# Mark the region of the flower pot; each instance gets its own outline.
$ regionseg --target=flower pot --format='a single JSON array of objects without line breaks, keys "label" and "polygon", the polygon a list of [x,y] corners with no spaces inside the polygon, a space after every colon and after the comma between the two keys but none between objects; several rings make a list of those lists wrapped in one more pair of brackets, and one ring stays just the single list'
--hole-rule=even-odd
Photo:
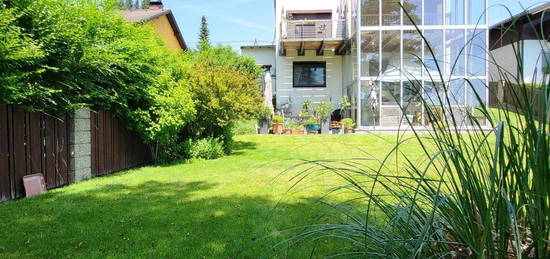
[{"label": "flower pot", "polygon": [[334,134],[339,134],[340,132],[340,128],[336,127],[334,127],[331,129],[333,135]]},{"label": "flower pot", "polygon": [[283,134],[292,134],[292,129],[284,129],[283,132]]},{"label": "flower pot", "polygon": [[272,123],[272,127],[274,135],[275,134],[282,134],[283,132],[283,123]]},{"label": "flower pot", "polygon": [[318,131],[320,127],[318,126],[320,125],[309,125],[307,126],[306,127],[306,128],[308,132],[311,131]]},{"label": "flower pot", "polygon": [[321,134],[329,134],[330,129],[330,125],[329,121],[326,121],[321,123]]},{"label": "flower pot", "polygon": [[318,130],[307,130],[307,134],[309,135],[310,134],[318,134],[319,133]]},{"label": "flower pot", "polygon": [[261,120],[259,123],[259,134],[268,134],[269,132],[268,121],[266,120]]},{"label": "flower pot", "polygon": [[295,135],[303,135],[304,134],[304,130],[292,130],[292,134]]},{"label": "flower pot", "polygon": [[353,127],[348,127],[344,129],[345,133],[347,134],[354,133],[354,131]]}]

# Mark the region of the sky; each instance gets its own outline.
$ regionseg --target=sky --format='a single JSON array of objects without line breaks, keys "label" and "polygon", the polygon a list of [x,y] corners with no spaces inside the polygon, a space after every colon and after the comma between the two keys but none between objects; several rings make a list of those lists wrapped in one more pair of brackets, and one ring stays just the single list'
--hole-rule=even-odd
[{"label": "sky", "polygon": [[[229,45],[237,49],[242,45],[252,45],[256,42],[259,44],[272,44],[274,37],[274,7],[273,0],[163,0],[164,8],[171,8],[177,20],[177,22],[188,45],[193,46],[197,45],[201,16],[205,15],[208,21],[210,32],[211,41],[215,44]],[[493,24],[510,17],[508,11],[503,7],[498,5],[506,5],[514,14],[528,8],[548,1],[534,0],[489,0],[489,23]]]}]

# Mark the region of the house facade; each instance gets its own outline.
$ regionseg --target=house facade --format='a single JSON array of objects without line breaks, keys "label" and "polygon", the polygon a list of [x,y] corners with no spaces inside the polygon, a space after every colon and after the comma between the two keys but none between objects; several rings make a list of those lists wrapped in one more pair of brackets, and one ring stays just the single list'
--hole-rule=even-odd
[{"label": "house facade", "polygon": [[[352,101],[352,108],[348,115],[357,121],[358,129],[394,129],[408,125],[407,118],[414,126],[426,126],[430,123],[424,116],[424,108],[419,101],[420,95],[433,100],[437,106],[438,96],[449,95],[454,115],[470,111],[488,102],[488,55],[488,31],[485,0],[401,0],[404,11],[397,0],[275,0],[275,47],[271,50],[275,61],[276,85],[275,89],[276,108],[288,115],[296,115],[300,110],[304,101],[310,101],[314,104],[322,102],[332,102],[336,108],[340,107],[344,95]],[[418,30],[424,35],[424,40]]]},{"label": "house facade", "polygon": [[164,8],[162,1],[159,0],[155,1],[150,1],[149,8],[147,9],[128,10],[122,11],[126,21],[139,24],[143,24],[149,26],[155,30],[171,50],[175,52],[179,52],[187,50],[187,45],[183,37],[172,11]]},{"label": "house facade", "polygon": [[540,83],[550,74],[550,46],[548,40],[548,35],[550,35],[550,3],[546,3],[524,11],[517,15],[490,27],[490,49],[491,53],[490,72],[492,82],[496,82],[502,80],[506,77],[514,82],[520,81],[533,84]]}]

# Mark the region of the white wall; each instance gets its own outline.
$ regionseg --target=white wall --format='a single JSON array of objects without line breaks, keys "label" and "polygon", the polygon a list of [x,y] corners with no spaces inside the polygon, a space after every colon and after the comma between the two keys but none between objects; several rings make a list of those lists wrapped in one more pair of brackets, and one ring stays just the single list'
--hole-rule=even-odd
[{"label": "white wall", "polygon": [[271,74],[275,74],[275,67],[276,59],[275,48],[261,47],[242,47],[241,50],[241,55],[246,56],[250,56],[254,58],[255,58],[257,66],[258,65],[272,65],[271,71]]},{"label": "white wall", "polygon": [[[341,101],[342,91],[342,57],[340,56],[325,54],[325,56],[316,56],[315,51],[306,51],[305,56],[282,56],[278,57],[277,68],[278,73],[277,88],[277,109],[290,102],[293,114],[296,114],[301,108],[304,101],[311,100],[314,105],[322,101],[327,102],[332,102],[336,110],[339,106]],[[327,86],[323,88],[318,87],[310,88],[293,88],[293,61],[326,61],[326,82]]]},{"label": "white wall", "polygon": [[[528,83],[541,83],[543,74],[542,71],[541,55],[543,48],[548,49],[547,42],[535,40],[525,40],[520,43],[524,46],[520,46],[523,65],[524,81]],[[519,76],[518,68],[518,64],[514,50],[518,48],[517,43],[514,43],[491,51],[492,58],[490,58],[490,63],[489,67],[490,75],[490,81],[495,82],[501,80],[498,71],[498,67],[507,73],[511,80],[515,81],[515,77]]]}]

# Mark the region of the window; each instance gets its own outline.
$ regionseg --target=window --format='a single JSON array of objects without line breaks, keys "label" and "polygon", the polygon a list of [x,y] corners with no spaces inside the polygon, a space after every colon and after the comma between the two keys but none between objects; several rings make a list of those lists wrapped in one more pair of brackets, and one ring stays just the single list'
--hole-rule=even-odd
[{"label": "window", "polygon": [[401,31],[387,30],[389,31],[382,31],[382,61],[381,59],[382,67],[382,75],[386,76],[400,76],[401,64],[401,37],[400,35]]},{"label": "window", "polygon": [[361,3],[361,16],[362,14],[361,25],[364,26],[378,26],[379,24],[379,0],[362,0]]},{"label": "window", "polygon": [[379,74],[379,40],[379,31],[362,31],[361,34],[361,62],[362,76],[373,76],[377,77]]},{"label": "window", "polygon": [[326,62],[293,62],[293,87],[326,87]]},{"label": "window", "polygon": [[446,24],[455,25],[461,25],[465,24],[464,21],[464,11],[465,9],[464,4],[464,0],[447,0],[446,3]]},{"label": "window", "polygon": [[403,15],[403,23],[407,25],[412,25],[413,23],[417,25],[421,25],[422,23],[422,0],[404,0],[403,3],[403,8],[405,9]]},{"label": "window", "polygon": [[424,5],[425,11],[425,19],[424,24],[427,25],[443,25],[443,0],[425,0]]},{"label": "window", "polygon": [[484,0],[468,0],[468,18],[469,24],[476,25],[485,25],[486,23],[485,13],[486,9],[485,2]]},{"label": "window", "polygon": [[401,17],[400,14],[401,8],[399,2],[400,1],[390,0],[383,0],[382,3],[382,24],[385,25],[400,25],[401,21]]}]

